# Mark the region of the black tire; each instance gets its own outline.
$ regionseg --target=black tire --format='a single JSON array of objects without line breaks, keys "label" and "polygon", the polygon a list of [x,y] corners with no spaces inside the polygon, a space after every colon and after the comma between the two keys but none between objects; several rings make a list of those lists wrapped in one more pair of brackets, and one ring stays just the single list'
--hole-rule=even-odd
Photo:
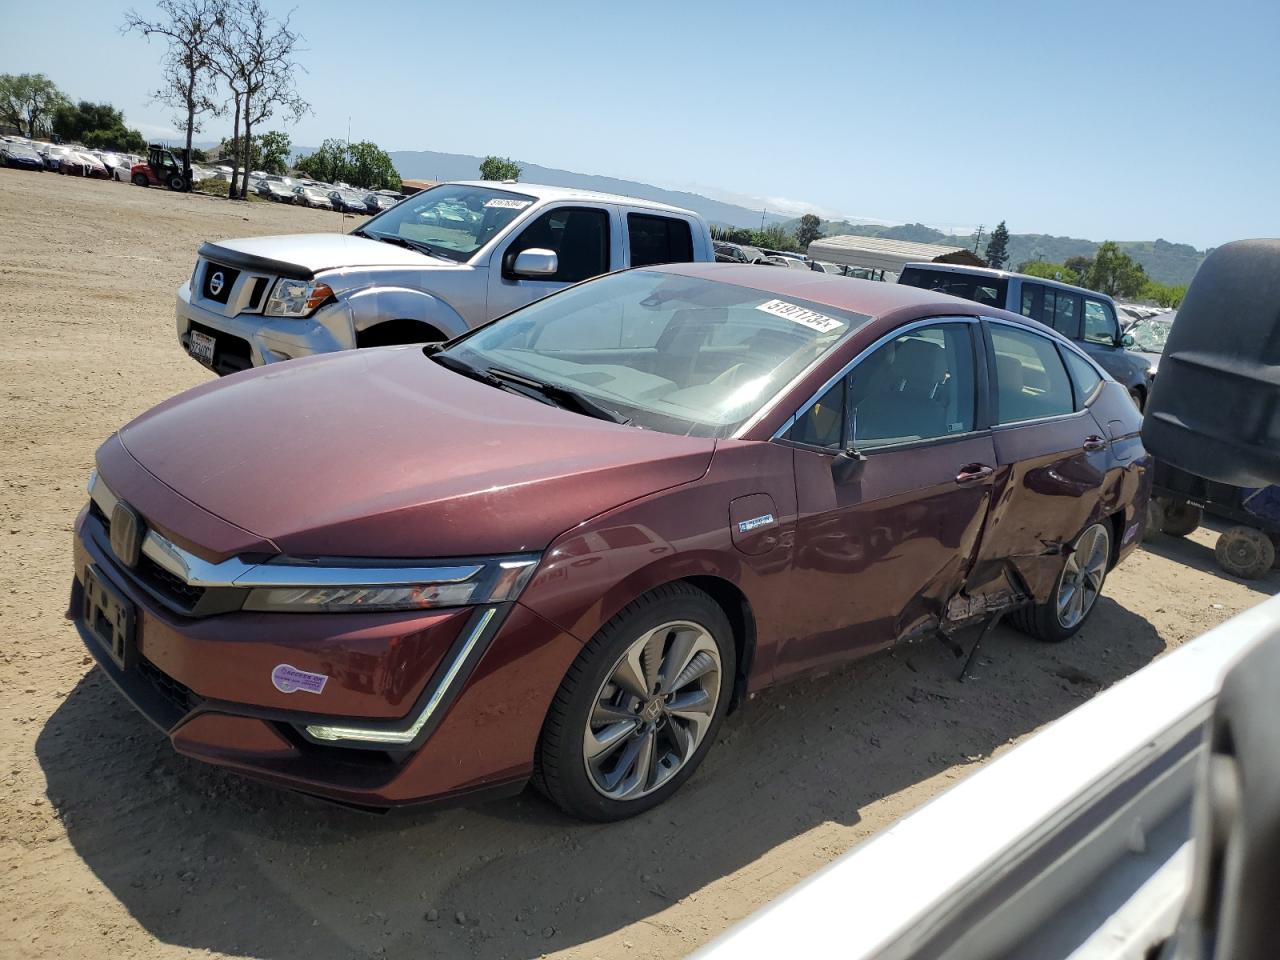
[{"label": "black tire", "polygon": [[1203,508],[1186,502],[1177,502],[1161,501],[1164,512],[1162,527],[1163,532],[1173,536],[1186,536],[1195,531],[1201,525],[1203,517]]},{"label": "black tire", "polygon": [[180,192],[186,190],[186,182],[184,177],[180,174],[175,173],[168,176],[165,182],[169,190],[176,192]]},{"label": "black tire", "polygon": [[[673,583],[634,600],[604,625],[578,655],[562,682],[544,722],[535,757],[534,786],[567,814],[583,819],[607,822],[633,817],[667,800],[693,774],[714,742],[731,697],[736,671],[736,650],[732,628],[722,609],[709,595],[687,583]],[[649,793],[625,801],[608,797],[597,788],[588,773],[583,740],[598,696],[630,647],[645,633],[673,621],[687,621],[700,626],[713,640],[720,659],[718,698],[707,731],[683,765]]]},{"label": "black tire", "polygon": [[1235,526],[1221,534],[1215,547],[1215,556],[1222,569],[1231,575],[1244,579],[1257,579],[1267,574],[1276,562],[1276,551],[1271,539],[1261,531],[1248,526]]},{"label": "black tire", "polygon": [[[1061,643],[1075,635],[1084,625],[1096,607],[1096,599],[1101,593],[1110,565],[1112,538],[1112,531],[1108,523],[1100,521],[1091,525],[1073,540],[1071,551],[1064,556],[1063,568],[1055,582],[1051,595],[1045,602],[1020,608],[1009,614],[1009,621],[1022,632],[1036,639],[1051,643]],[[1079,620],[1065,624],[1059,615],[1058,601],[1068,569],[1069,562],[1077,549],[1093,531],[1101,531],[1100,536],[1105,537],[1104,547],[1105,557],[1099,576],[1096,590]]]},{"label": "black tire", "polygon": [[149,181],[146,175],[142,173],[137,173],[132,175],[131,180],[134,185],[140,187],[149,187]]},{"label": "black tire", "polygon": [[1135,387],[1131,387],[1128,391],[1131,398],[1140,412],[1144,411],[1145,403],[1145,393],[1141,388]]},{"label": "black tire", "polygon": [[1164,519],[1164,509],[1160,502],[1155,497],[1151,497],[1148,501],[1143,539],[1147,539],[1163,531]]}]

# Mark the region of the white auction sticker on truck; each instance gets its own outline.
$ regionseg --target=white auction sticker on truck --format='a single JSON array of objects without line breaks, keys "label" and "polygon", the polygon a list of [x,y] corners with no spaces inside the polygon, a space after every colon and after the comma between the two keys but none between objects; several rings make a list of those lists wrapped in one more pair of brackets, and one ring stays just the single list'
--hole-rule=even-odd
[{"label": "white auction sticker on truck", "polygon": [[822,333],[828,333],[846,325],[843,321],[779,299],[774,299],[757,306],[756,309],[796,322]]},{"label": "white auction sticker on truck", "polygon": [[503,198],[495,198],[485,201],[484,206],[486,208],[512,209],[519,210],[524,209],[533,202],[530,200],[523,200]]}]

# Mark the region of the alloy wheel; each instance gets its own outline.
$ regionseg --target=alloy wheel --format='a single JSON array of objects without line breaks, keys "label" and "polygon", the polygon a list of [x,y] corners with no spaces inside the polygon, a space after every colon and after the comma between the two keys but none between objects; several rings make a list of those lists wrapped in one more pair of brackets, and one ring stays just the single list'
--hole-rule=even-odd
[{"label": "alloy wheel", "polygon": [[1069,630],[1081,623],[1091,610],[1102,588],[1110,553],[1110,537],[1103,524],[1094,524],[1080,536],[1066,561],[1057,592],[1056,609],[1058,620],[1062,627]]},{"label": "alloy wheel", "polygon": [[713,636],[703,625],[690,621],[670,621],[644,633],[627,647],[596,694],[583,737],[583,754],[590,783],[602,795],[613,800],[634,800],[652,793],[683,768],[696,753],[711,726],[720,694],[722,662]]}]

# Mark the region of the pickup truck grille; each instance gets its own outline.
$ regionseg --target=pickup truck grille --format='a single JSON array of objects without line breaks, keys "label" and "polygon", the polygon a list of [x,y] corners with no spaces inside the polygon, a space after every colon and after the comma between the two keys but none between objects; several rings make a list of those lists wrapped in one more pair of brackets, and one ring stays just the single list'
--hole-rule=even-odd
[{"label": "pickup truck grille", "polygon": [[227,303],[234,285],[240,274],[239,270],[221,265],[212,261],[208,261],[205,268],[202,289],[202,294],[205,298],[223,304]]}]

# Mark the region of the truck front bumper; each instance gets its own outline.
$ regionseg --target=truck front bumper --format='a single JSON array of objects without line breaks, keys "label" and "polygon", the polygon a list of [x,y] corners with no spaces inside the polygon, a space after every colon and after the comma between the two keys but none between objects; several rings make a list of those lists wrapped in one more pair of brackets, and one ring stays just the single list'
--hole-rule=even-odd
[{"label": "truck front bumper", "polygon": [[180,346],[188,355],[192,355],[192,331],[214,337],[214,354],[211,362],[198,360],[222,376],[240,370],[299,357],[354,348],[355,344],[351,315],[347,305],[341,300],[322,307],[309,318],[270,317],[256,312],[227,316],[193,301],[190,284],[186,282],[178,291],[176,301],[176,328]]}]

